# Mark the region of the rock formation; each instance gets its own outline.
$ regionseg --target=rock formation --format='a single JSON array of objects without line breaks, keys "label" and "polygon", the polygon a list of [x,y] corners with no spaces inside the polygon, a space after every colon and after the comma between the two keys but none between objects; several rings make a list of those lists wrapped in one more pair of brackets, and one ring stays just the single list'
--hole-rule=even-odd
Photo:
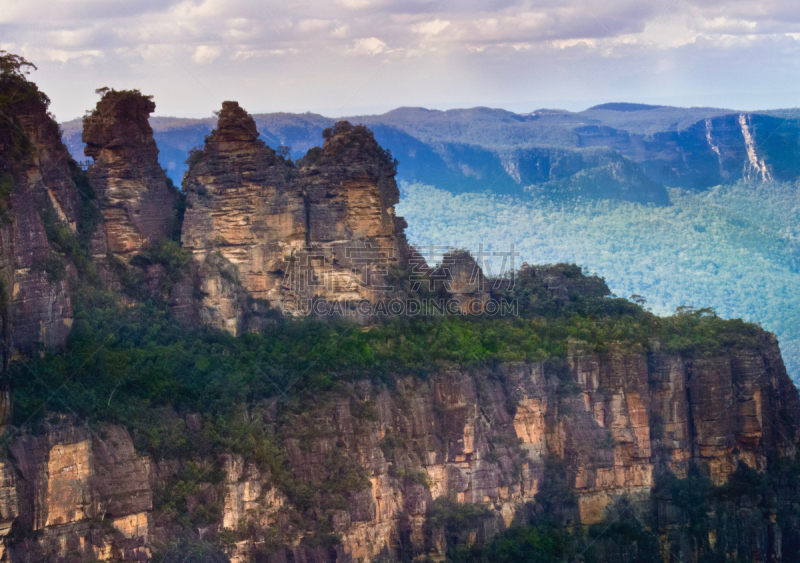
[{"label": "rock formation", "polygon": [[101,258],[109,251],[125,262],[147,245],[171,235],[175,192],[168,187],[166,175],[158,162],[158,151],[148,119],[155,108],[154,101],[136,91],[111,91],[105,91],[95,110],[84,118],[83,140],[86,144],[85,154],[95,160],[89,169],[90,182],[99,199],[104,221],[103,229],[99,230],[93,245],[93,253]]},{"label": "rock formation", "polygon": [[406,223],[393,215],[399,194],[394,178],[394,164],[366,128],[343,123],[326,132],[324,147],[310,151],[296,166],[280,157],[260,140],[253,119],[234,102],[224,102],[217,126],[202,151],[194,153],[184,183],[188,203],[182,230],[182,246],[192,252],[199,269],[203,299],[203,317],[206,322],[237,334],[243,330],[248,298],[269,301],[270,305],[291,313],[299,311],[298,302],[320,296],[331,301],[380,299],[390,267],[408,257],[409,251],[403,232]]},{"label": "rock formation", "polygon": [[378,145],[370,131],[365,126],[353,126],[346,122],[341,122],[323,132],[324,142],[322,149],[312,149],[300,162],[300,181],[307,204],[307,256],[300,261],[314,270],[308,281],[314,280],[317,285],[312,289],[303,288],[307,294],[320,295],[330,301],[368,299],[375,301],[384,297],[389,266],[407,263],[410,253],[404,234],[406,222],[394,214],[394,205],[399,202],[399,191],[395,182],[396,164],[388,153]]},{"label": "rock formation", "polygon": [[47,426],[41,435],[22,434],[9,445],[9,457],[0,468],[0,527],[7,535],[14,522],[17,527],[35,532],[31,535],[4,539],[3,551],[9,551],[9,561],[57,561],[71,553],[106,560],[145,561],[150,556],[148,527],[152,502],[148,463],[135,454],[130,437],[124,429],[116,426],[104,426],[94,430],[62,420]]},{"label": "rock formation", "polygon": [[[489,509],[472,528],[462,530],[467,541],[486,540],[505,528],[524,522],[530,507],[541,510],[539,494],[558,481],[576,496],[574,505],[564,491],[554,500],[553,517],[568,525],[589,525],[603,521],[616,501],[625,496],[645,521],[663,534],[663,548],[677,561],[692,561],[703,547],[688,541],[678,507],[650,498],[658,475],[685,476],[696,463],[719,485],[741,464],[765,471],[777,453],[792,454],[800,438],[800,400],[783,367],[775,339],[764,332],[752,346],[715,354],[628,353],[574,354],[537,363],[504,364],[491,368],[445,370],[427,380],[399,377],[393,389],[363,381],[349,385],[351,396],[328,397],[304,413],[254,409],[252,413],[281,437],[291,477],[305,487],[341,495],[344,504],[323,514],[342,542],[327,548],[296,542],[270,548],[260,538],[269,530],[282,535],[303,514],[269,473],[233,454],[218,460],[226,475],[221,491],[209,482],[187,501],[189,514],[218,502],[221,511],[217,525],[234,535],[231,561],[267,560],[328,561],[332,550],[340,561],[400,560],[400,553],[441,556],[449,540],[431,518],[434,501],[483,504]],[[10,552],[36,554],[34,561],[49,560],[68,546],[101,559],[142,560],[153,546],[169,541],[168,515],[151,509],[152,487],[166,487],[180,459],[151,464],[135,455],[126,431],[108,425],[95,432],[63,421],[49,425],[42,436],[21,435],[12,442],[0,481],[0,522],[6,531],[13,525],[41,532],[32,539],[6,539]],[[782,537],[769,512],[742,506],[726,519],[711,522],[718,541],[766,561],[775,550],[800,538]],[[204,423],[198,415],[186,415],[185,424],[194,432],[202,432]],[[739,536],[735,526],[748,526],[754,534]],[[342,480],[346,473],[365,477]]]},{"label": "rock formation", "polygon": [[486,303],[489,299],[489,290],[492,284],[486,278],[480,265],[466,250],[458,250],[446,253],[443,257],[440,265],[433,269],[428,276],[428,287],[436,290],[438,286],[451,297],[457,305],[458,311],[463,314],[479,314],[483,312]]},{"label": "rock formation", "polygon": [[191,168],[184,181],[187,203],[182,232],[182,244],[193,256],[198,265],[203,294],[202,317],[205,322],[237,334],[242,330],[243,315],[246,310],[246,293],[257,299],[277,299],[280,295],[286,256],[300,251],[305,244],[305,210],[302,194],[291,182],[292,168],[260,140],[252,118],[234,102],[225,102],[219,117],[218,125],[208,138],[202,152],[193,153]]},{"label": "rock formation", "polygon": [[[137,442],[186,441],[151,458],[136,452],[128,429],[47,413],[35,426],[10,429],[0,468],[0,561],[145,561],[174,540],[177,532],[191,530],[192,538],[223,538],[231,561],[396,561],[427,557],[442,559],[449,545],[484,541],[544,510],[559,525],[572,529],[604,522],[623,498],[656,535],[665,561],[693,561],[709,555],[776,562],[800,544],[797,480],[778,483],[767,499],[739,491],[727,510],[706,516],[710,530],[700,539],[684,506],[658,488],[658,479],[686,477],[695,468],[719,486],[744,469],[768,472],[795,458],[800,436],[800,396],[786,374],[775,337],[750,326],[745,338],[712,346],[675,346],[659,335],[646,345],[608,334],[591,351],[578,330],[554,336],[560,347],[529,356],[549,358],[539,362],[459,364],[451,360],[432,366],[425,378],[399,372],[338,377],[333,363],[309,405],[283,392],[243,405],[240,419],[215,421],[209,413],[179,412],[161,395],[134,426]],[[292,314],[298,301],[377,302],[407,289],[388,289],[397,273],[422,264],[405,243],[404,221],[393,214],[398,197],[394,162],[365,127],[342,122],[324,132],[325,143],[294,164],[260,142],[253,119],[234,102],[225,102],[216,128],[203,149],[193,153],[185,182],[187,206],[181,241],[193,259],[203,321],[236,334],[257,325],[266,303]],[[7,351],[28,353],[41,345],[64,344],[72,316],[64,275],[74,267],[57,251],[54,231],[79,229],[82,204],[68,158],[43,96],[21,77],[3,75],[0,88],[23,88],[24,95],[4,109],[1,133],[0,275],[5,289],[3,328]],[[154,103],[138,93],[109,91],[84,123],[88,155],[96,158],[89,175],[100,199],[104,223],[93,242],[93,254],[104,261],[107,252],[138,268],[132,258],[171,233],[174,195],[166,181],[147,120]],[[584,301],[613,309],[634,306],[621,300],[602,301],[609,291],[601,279],[583,276],[577,266],[522,267],[518,303],[522,316],[545,324]],[[481,310],[494,293],[473,257],[455,251],[432,271],[423,266],[420,281],[436,284],[466,312]],[[483,506],[454,531],[440,514],[467,504]],[[121,384],[158,387],[163,383],[152,371],[144,380],[121,378],[104,404],[112,414],[111,397]],[[748,171],[764,175],[769,169],[763,157],[751,153]],[[621,330],[633,330],[650,319],[639,310]],[[208,449],[178,452],[197,435]],[[218,376],[205,356],[193,368]],[[220,428],[242,433],[230,444]],[[222,338],[213,346],[222,355],[229,353]],[[600,561],[625,560],[608,551]],[[197,295],[185,286],[180,301]],[[256,363],[242,363],[241,370],[258,370]],[[756,126],[746,119],[738,122],[742,130]],[[160,286],[154,276],[141,280]]]},{"label": "rock formation", "polygon": [[64,255],[56,252],[48,239],[47,228],[54,229],[59,225],[74,232],[81,217],[81,204],[78,190],[74,182],[69,154],[61,140],[58,125],[47,111],[49,100],[21,75],[5,74],[0,77],[0,110],[0,194],[2,210],[0,221],[0,264],[3,346],[0,354],[4,359],[19,352],[30,353],[42,346],[49,347],[63,345],[72,325],[72,308],[65,276],[66,262]]},{"label": "rock formation", "polygon": [[[311,484],[332,480],[330,452],[341,452],[347,463],[362,469],[369,478],[369,487],[347,493],[347,507],[332,516],[335,531],[343,535],[339,556],[371,562],[410,548],[411,553],[442,555],[441,530],[431,529],[428,517],[434,499],[450,498],[459,503],[486,503],[492,510],[484,531],[490,535],[524,519],[524,506],[550,483],[561,479],[576,494],[577,504],[563,513],[565,523],[589,525],[603,521],[614,502],[625,495],[646,515],[652,510],[650,495],[657,475],[668,471],[683,478],[696,462],[720,485],[740,463],[764,471],[770,452],[792,452],[800,439],[800,400],[783,368],[776,342],[764,333],[761,350],[745,349],[713,356],[685,357],[663,353],[639,354],[576,355],[535,364],[500,365],[496,370],[446,371],[426,382],[404,378],[393,392],[364,383],[353,388],[361,404],[371,405],[376,415],[366,418],[348,399],[336,400],[311,414],[311,428],[297,431],[318,437],[303,447],[292,437],[285,443],[295,479]],[[288,502],[263,475],[243,469],[229,473],[230,484],[225,502],[225,527],[249,513],[265,526],[276,525],[272,514]],[[252,555],[256,544],[247,541],[238,546],[241,561]],[[767,533],[772,525],[768,516],[759,516],[752,524]],[[675,561],[691,561],[693,549],[685,546]],[[763,544],[760,560],[767,560],[768,544]],[[654,526],[672,524],[666,516]]]}]

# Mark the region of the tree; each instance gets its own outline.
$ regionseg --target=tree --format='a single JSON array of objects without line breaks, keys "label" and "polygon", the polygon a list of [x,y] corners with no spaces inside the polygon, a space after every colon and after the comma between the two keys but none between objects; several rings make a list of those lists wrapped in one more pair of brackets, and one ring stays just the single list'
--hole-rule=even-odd
[{"label": "tree", "polygon": [[12,77],[22,79],[27,81],[26,76],[30,74],[31,70],[37,70],[36,66],[20,56],[0,49],[0,76],[5,77]]},{"label": "tree", "polygon": [[15,104],[22,102],[27,103],[42,104],[46,112],[49,106],[50,100],[44,93],[40,92],[35,84],[27,79],[31,71],[37,69],[36,65],[17,55],[0,49],[0,109],[4,110]]}]

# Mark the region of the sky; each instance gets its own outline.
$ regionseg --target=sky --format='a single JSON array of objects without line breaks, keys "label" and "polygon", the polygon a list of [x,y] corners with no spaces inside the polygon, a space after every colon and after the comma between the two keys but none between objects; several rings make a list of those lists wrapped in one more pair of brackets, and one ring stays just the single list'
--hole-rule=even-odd
[{"label": "sky", "polygon": [[691,106],[711,106],[750,110],[799,106],[800,92],[800,2],[775,0],[497,0],[296,0],[289,2],[250,0],[0,0],[0,49],[22,55],[39,67],[30,77],[51,97],[53,114],[62,122],[79,116],[96,104],[96,88],[137,89],[154,96],[156,115],[203,117],[220,108],[223,100],[236,100],[251,113],[312,111],[333,117],[386,111],[403,105],[440,109],[487,106],[526,112],[545,107],[578,111],[602,102],[621,101]]}]

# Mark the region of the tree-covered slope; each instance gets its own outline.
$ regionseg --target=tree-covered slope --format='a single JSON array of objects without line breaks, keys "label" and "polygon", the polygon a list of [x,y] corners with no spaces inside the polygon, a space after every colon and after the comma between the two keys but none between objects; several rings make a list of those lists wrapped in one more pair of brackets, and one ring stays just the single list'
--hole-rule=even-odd
[{"label": "tree-covered slope", "polygon": [[800,246],[800,193],[795,183],[758,183],[719,186],[701,194],[670,190],[671,205],[662,207],[625,202],[586,200],[555,201],[546,194],[524,198],[477,194],[456,195],[430,186],[404,185],[399,212],[408,220],[410,242],[420,245],[452,245],[477,251],[481,244],[487,250],[507,251],[512,243],[523,259],[531,263],[571,261],[601,274],[615,293],[622,296],[642,295],[653,312],[668,314],[680,306],[713,307],[722,317],[740,317],[759,323],[778,335],[786,364],[796,382],[800,376]]}]

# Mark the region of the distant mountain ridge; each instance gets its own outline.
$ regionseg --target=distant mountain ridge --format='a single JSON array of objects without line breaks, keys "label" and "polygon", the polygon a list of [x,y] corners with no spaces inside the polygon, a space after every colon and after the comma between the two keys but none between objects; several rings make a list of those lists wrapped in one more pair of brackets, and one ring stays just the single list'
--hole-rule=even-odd
[{"label": "distant mountain ridge", "polygon": [[[800,123],[789,110],[751,113],[715,108],[683,108],[624,103],[602,104],[577,113],[547,109],[522,114],[484,107],[443,111],[405,106],[380,115],[352,116],[341,119],[370,126],[380,144],[388,148],[400,162],[398,179],[434,185],[455,193],[489,190],[494,193],[522,193],[527,189],[555,189],[554,195],[623,200],[660,204],[668,203],[665,187],[679,187],[695,191],[744,179],[792,181],[800,176]],[[216,118],[195,119],[157,117],[150,119],[161,154],[159,160],[177,186],[185,173],[188,151],[201,144],[215,126]],[[253,115],[264,142],[273,148],[290,146],[292,158],[298,158],[319,144],[322,131],[340,120],[315,114],[270,113]],[[80,137],[81,119],[62,124],[65,142],[76,159],[83,159],[83,147]]]}]

